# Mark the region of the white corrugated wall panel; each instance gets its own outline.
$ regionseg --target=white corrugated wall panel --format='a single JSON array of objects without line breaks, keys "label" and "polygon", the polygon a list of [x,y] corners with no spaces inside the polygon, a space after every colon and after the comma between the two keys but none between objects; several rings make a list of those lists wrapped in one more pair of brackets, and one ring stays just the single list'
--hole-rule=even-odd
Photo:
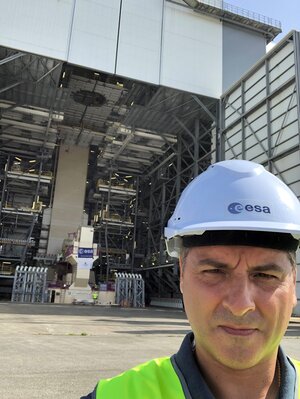
[{"label": "white corrugated wall panel", "polygon": [[232,103],[236,100],[241,97],[241,85],[237,85],[239,86],[235,87],[234,91],[231,92],[229,96],[230,102],[231,103]]},{"label": "white corrugated wall panel", "polygon": [[276,161],[275,164],[280,172],[280,176],[295,194],[300,198],[300,183],[299,179],[300,171],[300,156],[299,151],[295,151],[287,156]]},{"label": "white corrugated wall panel", "polygon": [[[225,123],[225,127],[229,126],[230,124],[234,122],[238,119],[240,119],[241,109],[241,103],[240,100],[238,104],[232,104],[232,107],[229,108],[227,112]],[[237,106],[237,108],[234,107]]]},{"label": "white corrugated wall panel", "polygon": [[[287,117],[286,119],[284,114],[281,117],[271,122],[271,131],[277,135],[279,134],[282,135],[287,135],[290,137],[298,133],[298,122],[293,116],[289,122]],[[297,108],[294,108],[293,111],[294,116],[298,114]]]},{"label": "white corrugated wall panel", "polygon": [[277,93],[275,97],[271,98],[270,103],[270,107],[272,108],[286,99],[291,97],[295,91],[295,85],[293,84],[291,84],[279,93]]},{"label": "white corrugated wall panel", "polygon": [[246,156],[247,160],[251,160],[252,161],[263,164],[263,163],[267,162],[267,156],[263,149],[257,145],[257,146],[254,147],[246,150]]},{"label": "white corrugated wall panel", "polygon": [[115,72],[116,52],[117,45],[120,5],[120,0],[77,0],[74,16],[74,21],[69,54],[69,62],[86,67],[111,73]]},{"label": "white corrugated wall panel", "polygon": [[[295,151],[276,161],[276,165],[277,165],[280,171],[285,171],[292,170],[294,171],[289,179],[291,181],[299,180],[300,170],[300,155],[299,151]],[[300,190],[298,193],[296,193],[299,197],[300,195]]]},{"label": "white corrugated wall panel", "polygon": [[275,73],[275,71],[271,73],[270,74],[271,79],[270,88],[270,92],[272,92],[284,84],[290,79],[295,77],[295,69],[294,65],[292,65],[280,75],[278,77]]},{"label": "white corrugated wall panel", "polygon": [[280,48],[280,51],[276,52],[273,52],[270,57],[268,63],[269,61],[269,69],[271,70],[277,66],[279,64],[292,53],[294,52],[294,44],[292,43],[288,43],[290,44],[285,44],[284,47]]},{"label": "white corrugated wall panel", "polygon": [[[240,115],[242,112],[242,105],[241,98],[237,98],[232,104],[231,101],[229,105],[226,109],[225,114],[225,127],[227,127],[238,119],[240,119]],[[230,98],[229,102],[231,100]]]},{"label": "white corrugated wall panel", "polygon": [[298,127],[298,122],[295,121],[284,129],[280,131],[280,132],[273,135],[272,136],[273,151],[274,155],[282,153],[283,151],[287,151],[299,144],[299,135],[297,125]]},{"label": "white corrugated wall panel", "polygon": [[159,84],[161,38],[162,30],[163,0],[125,0],[122,5],[121,21],[119,38],[116,73],[128,77],[157,84]]},{"label": "white corrugated wall panel", "polygon": [[[247,122],[251,125],[254,130],[259,129],[266,123],[266,115],[267,109],[266,104],[262,104],[261,107],[252,112],[247,117]],[[261,118],[263,117],[265,118],[263,122],[262,123]]]},{"label": "white corrugated wall panel", "polygon": [[250,92],[247,101],[245,98],[245,102],[244,111],[246,111],[246,112],[255,106],[255,105],[266,97],[266,89],[264,88],[262,88],[260,92],[255,91],[255,94],[251,93],[252,95],[250,98]]},{"label": "white corrugated wall panel", "polygon": [[245,82],[245,90],[247,90],[255,85],[262,80],[265,80],[265,74],[266,76],[265,67],[264,65],[261,67],[252,74],[254,75],[249,76]]},{"label": "white corrugated wall panel", "polygon": [[224,145],[225,146],[226,158],[224,159],[229,159],[237,157],[241,154],[242,150],[242,144],[241,139],[242,141],[241,132],[241,124],[239,123],[227,132],[226,139]]},{"label": "white corrugated wall panel", "polygon": [[70,32],[72,23],[74,0],[64,0],[60,1],[56,0],[0,0],[0,45],[9,47],[62,60],[67,60]]},{"label": "white corrugated wall panel", "polygon": [[229,141],[226,142],[225,147],[225,153],[227,158],[225,159],[241,159],[242,149],[242,145],[243,144],[239,143],[234,146],[233,147],[229,138]]},{"label": "white corrugated wall panel", "polygon": [[225,119],[224,121],[225,127],[228,126],[237,119],[239,119],[239,114],[241,111],[242,104],[241,99],[241,86],[238,86],[230,95],[227,102],[225,109]]},{"label": "white corrugated wall panel", "polygon": [[270,71],[270,82],[271,82],[279,77],[292,67],[294,66],[294,53],[292,53],[287,56],[287,57],[282,59],[282,61],[272,68],[269,67]]},{"label": "white corrugated wall panel", "polygon": [[[246,80],[244,89],[244,93],[245,109],[247,110],[249,109],[263,98],[266,96],[266,83],[265,74],[263,74],[263,77],[259,76],[259,78],[255,83],[252,78]],[[261,73],[264,71],[260,71]],[[257,73],[256,76],[258,77]]]},{"label": "white corrugated wall panel", "polygon": [[226,137],[231,138],[236,136],[240,138],[238,139],[241,140],[241,125],[240,120],[237,124],[230,128],[227,132]]},{"label": "white corrugated wall panel", "polygon": [[187,8],[170,3],[165,3],[163,34],[161,77],[160,84],[162,85],[200,94],[216,98],[220,97],[222,93],[222,23],[216,19],[206,17]]}]

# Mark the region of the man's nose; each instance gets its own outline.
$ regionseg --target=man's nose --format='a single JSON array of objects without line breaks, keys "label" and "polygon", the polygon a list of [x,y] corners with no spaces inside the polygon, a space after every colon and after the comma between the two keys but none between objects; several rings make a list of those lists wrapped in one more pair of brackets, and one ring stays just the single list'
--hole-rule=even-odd
[{"label": "man's nose", "polygon": [[254,288],[249,280],[248,276],[242,276],[240,275],[233,278],[228,285],[223,301],[223,306],[228,310],[234,315],[238,317],[244,316],[249,312],[255,310],[254,292]]}]

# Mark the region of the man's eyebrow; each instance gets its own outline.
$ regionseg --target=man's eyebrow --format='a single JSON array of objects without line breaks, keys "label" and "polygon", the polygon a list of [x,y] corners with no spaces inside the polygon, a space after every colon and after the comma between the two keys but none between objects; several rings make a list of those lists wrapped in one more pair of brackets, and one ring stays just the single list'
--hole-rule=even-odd
[{"label": "man's eyebrow", "polygon": [[[209,266],[221,269],[231,269],[231,267],[226,263],[210,258],[205,258],[198,261],[196,262],[197,266]],[[266,263],[268,264],[258,265],[251,267],[251,271],[262,272],[270,271],[279,272],[285,272],[285,268],[275,263]]]},{"label": "man's eyebrow", "polygon": [[215,260],[215,259],[208,258],[204,258],[197,261],[197,266],[211,266],[216,268],[225,269],[229,269],[229,265],[223,262]]},{"label": "man's eyebrow", "polygon": [[255,266],[251,268],[251,270],[263,272],[266,271],[268,271],[285,272],[285,269],[281,266],[275,263],[267,263],[269,264],[259,265]]}]

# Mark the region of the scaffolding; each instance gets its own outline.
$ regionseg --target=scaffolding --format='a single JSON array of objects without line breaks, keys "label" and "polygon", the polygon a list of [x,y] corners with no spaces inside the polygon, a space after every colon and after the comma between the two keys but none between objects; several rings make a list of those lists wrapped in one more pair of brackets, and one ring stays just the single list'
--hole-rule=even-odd
[{"label": "scaffolding", "polygon": [[106,280],[108,280],[111,270],[132,270],[132,259],[134,258],[135,242],[136,205],[138,201],[138,183],[136,180],[129,183],[128,179],[117,174],[110,173],[110,178],[106,180],[98,179],[94,196],[97,201],[96,210],[93,222],[96,237],[99,247],[99,255],[102,261],[101,263],[106,266]]},{"label": "scaffolding", "polygon": [[46,282],[48,269],[46,268],[33,267],[21,266],[17,266],[15,274],[11,302],[32,303],[44,303],[47,299],[47,293],[46,291],[47,287]]},{"label": "scaffolding", "polygon": [[38,243],[32,238],[37,236],[36,232],[39,228],[39,224],[43,210],[43,203],[40,199],[47,197],[49,193],[48,187],[52,184],[52,173],[43,171],[43,160],[38,161],[35,159],[15,157],[7,155],[4,170],[4,175],[1,181],[0,224],[0,261],[9,261],[23,265],[28,261],[31,261],[36,252]]},{"label": "scaffolding", "polygon": [[144,280],[140,274],[122,273],[115,273],[116,295],[116,304],[117,304],[123,307],[133,307],[137,308],[145,306],[145,295]]}]

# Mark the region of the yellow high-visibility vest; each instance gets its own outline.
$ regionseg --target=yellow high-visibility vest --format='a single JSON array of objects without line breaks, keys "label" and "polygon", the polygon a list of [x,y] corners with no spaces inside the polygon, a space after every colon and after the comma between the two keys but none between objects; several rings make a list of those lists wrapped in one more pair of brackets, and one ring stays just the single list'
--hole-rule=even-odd
[{"label": "yellow high-visibility vest", "polygon": [[[170,357],[158,358],[137,366],[113,378],[102,380],[98,383],[96,390],[96,399],[110,399],[114,398],[131,399],[186,399],[180,380],[172,364]],[[291,360],[296,370],[297,374],[296,383],[297,383],[295,399],[300,399],[300,362],[295,360]]]}]

